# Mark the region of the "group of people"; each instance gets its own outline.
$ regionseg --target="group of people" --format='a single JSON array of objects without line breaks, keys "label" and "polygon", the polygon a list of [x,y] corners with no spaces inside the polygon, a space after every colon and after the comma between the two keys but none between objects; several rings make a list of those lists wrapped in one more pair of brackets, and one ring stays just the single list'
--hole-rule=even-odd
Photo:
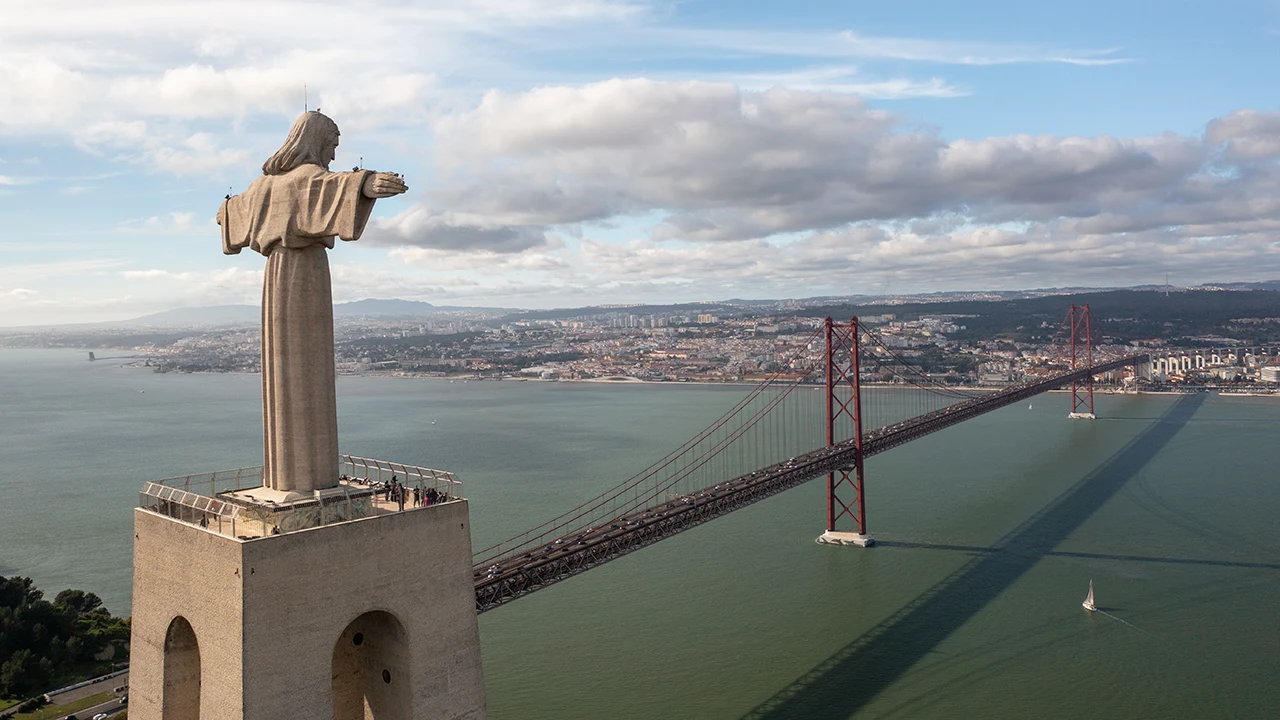
[{"label": "group of people", "polygon": [[351,477],[344,474],[341,479],[375,487],[375,496],[380,496],[384,501],[397,503],[399,510],[403,511],[408,504],[415,508],[420,507],[425,507],[443,502],[449,499],[448,493],[437,491],[434,487],[423,490],[419,487],[410,487],[400,483],[397,476],[393,475],[389,483],[380,484],[367,478]]},{"label": "group of people", "polygon": [[412,508],[425,507],[442,502],[447,498],[447,494],[437,491],[434,487],[425,489],[416,486],[411,488],[400,483],[394,474],[391,481],[380,490],[386,501],[397,502],[399,510],[403,511],[408,503],[412,503]]}]

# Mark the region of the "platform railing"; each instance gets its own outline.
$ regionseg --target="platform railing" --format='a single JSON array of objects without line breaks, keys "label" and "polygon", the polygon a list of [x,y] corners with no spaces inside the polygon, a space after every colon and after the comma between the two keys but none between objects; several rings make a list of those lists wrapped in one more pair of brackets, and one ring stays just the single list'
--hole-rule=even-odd
[{"label": "platform railing", "polygon": [[[139,507],[182,521],[236,537],[248,528],[243,507],[219,498],[218,494],[254,487],[260,484],[261,467],[177,477],[145,482],[140,491]],[[207,490],[207,495],[191,489]],[[259,479],[251,482],[252,476]]]},{"label": "platform railing", "polygon": [[[222,534],[244,539],[288,532],[353,520],[388,511],[377,503],[377,493],[395,481],[399,485],[410,490],[416,488],[426,503],[427,490],[434,490],[436,504],[462,499],[460,482],[452,472],[344,454],[338,459],[341,473],[340,487],[347,490],[337,496],[329,495],[299,509],[276,509],[251,505],[228,494],[262,486],[263,468],[258,466],[180,476],[145,482],[140,490],[139,507]],[[395,504],[387,494],[382,503],[394,509]]]},{"label": "platform railing", "polygon": [[402,464],[393,462],[350,455],[341,455],[340,462],[344,479],[352,480],[360,484],[376,484],[385,485],[395,478],[399,484],[412,488],[417,487],[421,490],[433,489],[438,493],[453,497],[460,497],[461,483],[452,472]]},{"label": "platform railing", "polygon": [[148,484],[214,497],[223,492],[243,490],[261,486],[263,474],[262,465],[235,469],[173,477],[148,482],[144,487],[144,492]]}]

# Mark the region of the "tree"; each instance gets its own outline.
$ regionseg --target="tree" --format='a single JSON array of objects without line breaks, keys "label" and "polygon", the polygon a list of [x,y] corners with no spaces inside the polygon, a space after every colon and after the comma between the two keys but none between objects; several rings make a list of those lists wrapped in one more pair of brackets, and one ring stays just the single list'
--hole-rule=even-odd
[{"label": "tree", "polygon": [[80,664],[92,661],[92,656],[113,641],[128,641],[129,621],[111,615],[102,605],[101,599],[93,593],[76,590],[61,591],[51,604],[28,577],[0,577],[0,697],[17,695],[36,690],[53,679],[87,670]]},{"label": "tree", "polygon": [[35,679],[34,672],[37,668],[32,652],[28,649],[22,649],[12,654],[10,658],[0,666],[0,686],[8,696],[19,695],[27,692],[33,688]]},{"label": "tree", "polygon": [[94,611],[102,606],[102,601],[96,594],[79,590],[67,589],[57,594],[54,602],[55,606],[63,606],[73,610],[78,614],[82,614]]},{"label": "tree", "polygon": [[33,579],[25,577],[13,577],[5,578],[0,575],[0,607],[17,608],[37,602],[43,597],[43,593],[34,587]]}]

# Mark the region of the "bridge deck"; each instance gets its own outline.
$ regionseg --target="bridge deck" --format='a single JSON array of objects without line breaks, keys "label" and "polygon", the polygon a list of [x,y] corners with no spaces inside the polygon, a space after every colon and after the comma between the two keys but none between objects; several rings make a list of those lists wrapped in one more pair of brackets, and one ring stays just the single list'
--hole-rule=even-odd
[{"label": "bridge deck", "polygon": [[[684,496],[616,518],[610,523],[550,541],[544,545],[498,559],[474,570],[477,612],[483,612],[740,508],[779,493],[834,470],[851,468],[857,454],[852,439],[830,447],[823,447]],[[1131,355],[1086,369],[1020,384],[863,434],[863,458],[868,457],[964,421],[1089,377],[1145,361],[1147,354]]]}]

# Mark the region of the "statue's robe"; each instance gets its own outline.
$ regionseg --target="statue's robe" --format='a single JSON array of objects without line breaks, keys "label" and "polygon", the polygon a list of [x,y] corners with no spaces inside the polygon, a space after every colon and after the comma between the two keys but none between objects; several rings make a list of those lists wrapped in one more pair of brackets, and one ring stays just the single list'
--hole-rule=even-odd
[{"label": "statue's robe", "polygon": [[264,486],[282,491],[307,492],[337,486],[339,476],[333,321],[331,282],[326,250],[334,248],[334,236],[350,242],[360,238],[375,203],[360,192],[369,171],[333,173],[317,165],[303,165],[285,174],[257,178],[243,194],[228,198],[219,209],[217,220],[222,229],[223,252],[234,255],[247,246],[267,257],[262,296],[262,363],[264,434]]}]

